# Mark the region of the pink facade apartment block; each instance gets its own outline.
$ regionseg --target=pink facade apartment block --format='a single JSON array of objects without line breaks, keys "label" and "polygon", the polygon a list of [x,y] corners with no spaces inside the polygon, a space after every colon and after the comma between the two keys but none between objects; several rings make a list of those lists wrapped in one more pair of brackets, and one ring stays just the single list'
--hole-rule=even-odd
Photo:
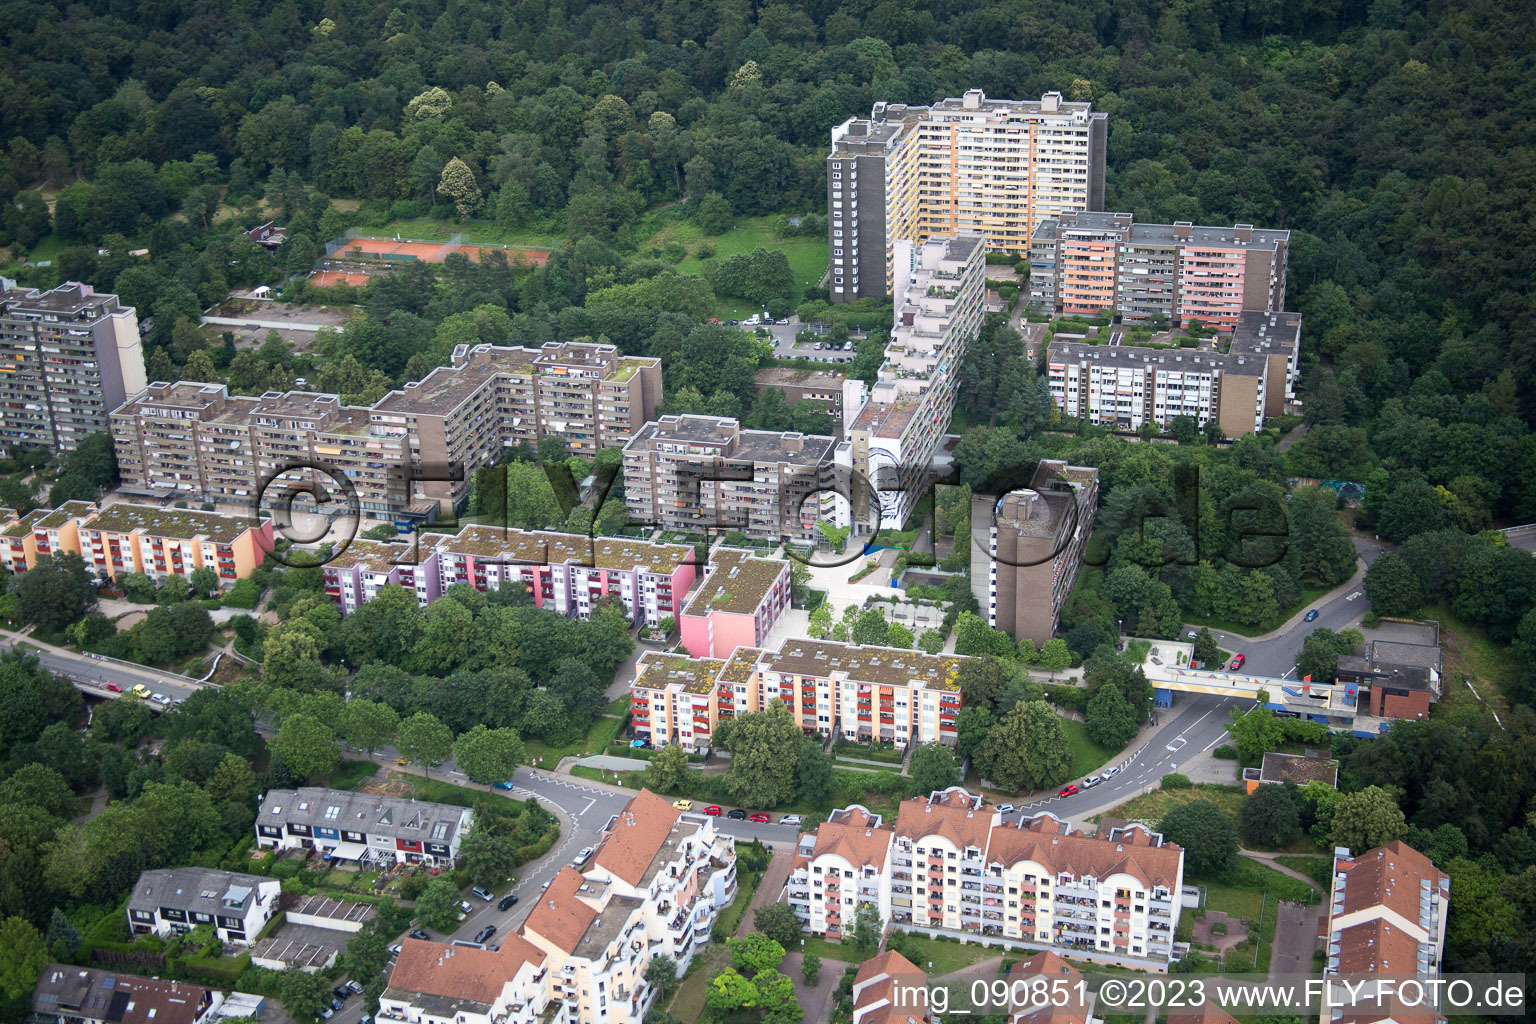
[{"label": "pink facade apartment block", "polygon": [[684,610],[680,619],[683,645],[693,657],[728,657],[737,647],[760,647],[782,612],[789,606],[791,594],[789,561],[759,557],[746,550],[722,547],[711,553],[704,580]]},{"label": "pink facade apartment block", "polygon": [[585,618],[600,599],[616,596],[632,619],[652,625],[667,617],[678,620],[684,597],[696,579],[695,550],[687,545],[657,544],[641,540],[522,530],[473,525],[456,534],[423,533],[416,543],[356,541],[324,567],[325,589],[347,615],[376,595],[379,587],[393,583],[415,591],[419,606],[429,605],[455,583],[467,583],[481,591],[512,583],[527,587],[538,607]]}]

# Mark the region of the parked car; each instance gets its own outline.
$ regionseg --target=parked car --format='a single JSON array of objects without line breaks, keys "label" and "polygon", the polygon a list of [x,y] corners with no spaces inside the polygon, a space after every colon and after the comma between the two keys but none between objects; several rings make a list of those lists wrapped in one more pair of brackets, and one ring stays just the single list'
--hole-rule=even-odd
[{"label": "parked car", "polygon": [[425,941],[431,941],[431,937],[429,933],[419,927],[408,932],[409,937]]},{"label": "parked car", "polygon": [[496,925],[487,925],[478,931],[473,940],[478,943],[485,943],[490,937],[496,933],[497,929]]},{"label": "parked car", "polygon": [[336,1001],[344,1003],[348,997],[353,993],[344,985],[339,985],[331,990]]},{"label": "parked car", "polygon": [[471,889],[471,894],[486,902],[493,902],[496,896],[488,890],[480,886],[476,886]]},{"label": "parked car", "polygon": [[1015,805],[1011,803],[1006,803],[995,808],[997,812],[1004,815],[1013,813],[1016,809]]},{"label": "parked car", "polygon": [[690,799],[678,799],[673,802],[674,807],[681,810],[688,811],[693,808],[693,801]]},{"label": "parked car", "polygon": [[572,861],[572,866],[576,868],[582,867],[590,858],[594,851],[592,847],[583,847]]},{"label": "parked car", "polygon": [[770,823],[771,819],[767,813],[762,812],[758,812],[751,815],[749,819],[752,823]]},{"label": "parked car", "polygon": [[727,812],[726,817],[736,820],[745,820],[747,817],[747,812],[739,808],[734,808]]},{"label": "parked car", "polygon": [[1246,659],[1244,654],[1238,652],[1232,659],[1230,663],[1230,669],[1235,671],[1242,668],[1245,663]]},{"label": "parked car", "polygon": [[131,692],[137,697],[143,699],[151,697],[151,691],[143,683],[134,685]]},{"label": "parked car", "polygon": [[1186,639],[1194,640],[1198,638],[1198,633],[1195,631],[1190,631],[1186,633]]},{"label": "parked car", "polygon": [[1068,797],[1079,793],[1079,787],[1074,784],[1068,784],[1060,790],[1058,796],[1063,797]]},{"label": "parked car", "polygon": [[401,953],[402,947],[402,943],[396,943],[389,946],[389,951],[392,955],[397,956]]},{"label": "parked car", "polygon": [[510,790],[514,789],[514,781],[509,779],[504,781],[498,782],[493,784],[493,788],[510,791]]},{"label": "parked car", "polygon": [[121,693],[124,688],[120,683],[114,682],[106,682],[106,688],[111,692]]},{"label": "parked car", "polygon": [[157,692],[152,695],[152,699],[157,703],[163,706],[168,706],[170,703],[170,699],[167,695]]},{"label": "parked car", "polygon": [[804,819],[801,815],[792,814],[783,816],[779,819],[779,824],[784,825],[792,825],[797,826],[802,824]]},{"label": "parked car", "polygon": [[519,898],[515,893],[508,893],[502,897],[498,903],[498,909],[504,911],[509,909],[517,903]]},{"label": "parked car", "polygon": [[1304,621],[1309,622],[1313,621],[1318,617],[1319,611],[1315,608],[1309,610],[1304,617]]},{"label": "parked car", "polygon": [[1102,774],[1104,779],[1107,780],[1116,776],[1123,770],[1119,767],[1109,767],[1104,770]]},{"label": "parked car", "polygon": [[354,994],[361,994],[363,990],[362,984],[353,978],[346,983],[346,988]]},{"label": "parked car", "polygon": [[333,998],[330,1003],[330,1008],[334,1011],[342,1009],[344,1005],[344,1001],[339,998]]},{"label": "parked car", "polygon": [[1082,783],[1082,788],[1086,789],[1094,787],[1103,782],[1103,778],[1097,774],[1084,779]]},{"label": "parked car", "polygon": [[334,1009],[329,1006],[324,1006],[320,1012],[320,1018],[323,1020],[330,1020],[334,1015]]},{"label": "parked car", "polygon": [[704,809],[704,814],[710,816],[719,816],[722,812],[721,806],[716,805],[710,805]]}]

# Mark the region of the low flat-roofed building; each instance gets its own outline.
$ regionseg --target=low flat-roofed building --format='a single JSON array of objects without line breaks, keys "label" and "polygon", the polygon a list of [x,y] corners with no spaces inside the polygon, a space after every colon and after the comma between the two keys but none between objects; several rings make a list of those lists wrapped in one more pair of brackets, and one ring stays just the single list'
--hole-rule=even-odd
[{"label": "low flat-roofed building", "polygon": [[1389,719],[1422,719],[1428,717],[1430,708],[1442,695],[1441,673],[1443,658],[1436,627],[1436,642],[1426,643],[1373,639],[1352,654],[1339,657],[1336,672],[1336,683],[1345,687],[1347,694],[1358,699],[1372,716]]},{"label": "low flat-roofed building", "polygon": [[1300,786],[1315,781],[1323,782],[1332,787],[1337,786],[1338,761],[1327,758],[1276,752],[1265,752],[1260,768],[1244,768],[1245,789],[1250,794],[1262,784],[1282,784],[1287,782]]},{"label": "low flat-roofed building", "polygon": [[252,963],[270,970],[282,971],[296,969],[309,974],[328,969],[336,963],[346,944],[345,932],[294,923],[285,921],[275,932],[257,942],[251,951]]},{"label": "low flat-roofed building", "polygon": [[369,904],[315,895],[306,896],[286,911],[285,920],[291,923],[336,931],[356,933],[369,921],[377,916],[377,910]]}]

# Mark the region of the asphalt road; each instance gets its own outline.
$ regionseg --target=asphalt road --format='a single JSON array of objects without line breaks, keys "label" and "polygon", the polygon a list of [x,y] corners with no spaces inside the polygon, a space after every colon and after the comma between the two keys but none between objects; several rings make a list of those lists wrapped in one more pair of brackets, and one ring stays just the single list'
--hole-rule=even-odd
[{"label": "asphalt road", "polygon": [[[30,650],[38,659],[43,668],[71,679],[81,689],[88,693],[105,698],[114,698],[120,695],[108,689],[107,683],[121,684],[125,693],[140,682],[153,692],[162,693],[173,700],[187,697],[199,687],[184,682],[181,677],[159,672],[154,669],[94,658],[89,655],[39,647],[35,642],[28,641]],[[0,650],[10,650],[20,638],[19,634],[6,633],[0,636]],[[158,710],[158,705],[151,701],[151,710]]]},{"label": "asphalt road", "polygon": [[[1314,606],[1320,612],[1313,622],[1301,622],[1278,636],[1263,640],[1254,640],[1241,635],[1212,630],[1222,649],[1246,655],[1245,670],[1257,675],[1282,677],[1293,671],[1305,639],[1313,630],[1325,627],[1336,631],[1357,624],[1371,605],[1357,585],[1344,594]],[[1356,538],[1355,546],[1365,566],[1369,566],[1387,547],[1381,542]],[[1198,628],[1200,624],[1194,622],[1189,628]]]}]

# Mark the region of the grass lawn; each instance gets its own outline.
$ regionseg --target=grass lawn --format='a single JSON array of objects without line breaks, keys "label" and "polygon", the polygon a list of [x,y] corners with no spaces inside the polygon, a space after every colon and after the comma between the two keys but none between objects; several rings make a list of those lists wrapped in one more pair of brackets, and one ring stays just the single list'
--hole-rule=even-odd
[{"label": "grass lawn", "polygon": [[622,724],[622,719],[604,716],[596,719],[584,737],[569,744],[556,747],[535,739],[525,740],[525,746],[529,761],[536,757],[544,757],[544,767],[553,770],[562,757],[610,752],[609,747],[618,734]]},{"label": "grass lawn", "polygon": [[840,739],[834,748],[834,755],[837,756],[899,765],[904,758],[904,751],[893,748],[872,748],[867,745]]},{"label": "grass lawn", "polygon": [[366,760],[345,760],[340,762],[331,774],[327,784],[329,788],[345,791],[351,791],[362,781],[373,776],[378,770],[379,766],[375,762]]},{"label": "grass lawn", "polygon": [[1206,891],[1205,911],[1219,911],[1234,919],[1247,920],[1251,929],[1249,941],[1227,952],[1225,970],[1268,972],[1279,902],[1287,900],[1317,904],[1321,895],[1305,883],[1288,877],[1268,866],[1244,857],[1239,857],[1229,869],[1209,875],[1186,876],[1186,884],[1200,884]]},{"label": "grass lawn", "polygon": [[38,240],[36,244],[28,250],[28,260],[35,262],[56,260],[66,246],[63,240],[55,233],[51,232]]},{"label": "grass lawn", "polygon": [[624,694],[619,698],[609,703],[606,709],[606,714],[621,718],[630,711],[630,694]]},{"label": "grass lawn", "polygon": [[858,963],[862,960],[840,943],[806,933],[803,937],[803,947],[801,951],[807,954],[815,954],[819,956],[825,961],[836,961],[842,963]]},{"label": "grass lawn", "polygon": [[673,994],[666,1011],[680,1021],[695,1021],[703,1018],[709,981],[731,964],[729,954],[723,944],[712,944],[704,948],[695,958],[693,963]]},{"label": "grass lawn", "polygon": [[1129,821],[1158,821],[1173,807],[1198,800],[1208,800],[1235,817],[1245,797],[1241,787],[1215,784],[1199,784],[1186,789],[1170,789],[1160,788],[1153,793],[1140,795],[1107,811],[1104,816],[1123,818]]},{"label": "grass lawn", "polygon": [[[670,242],[681,244],[690,253],[676,268],[683,273],[701,274],[704,260],[699,254],[706,246],[713,246],[715,259],[750,252],[757,248],[782,251],[789,261],[797,294],[799,290],[818,282],[827,270],[829,249],[826,237],[794,237],[779,239],[772,230],[773,216],[740,220],[736,226],[718,236],[706,236],[675,207],[651,213],[641,229],[655,225],[656,230],[641,242],[641,247],[660,247]],[[723,319],[742,319],[763,310],[737,298],[721,296],[717,302],[713,315]],[[792,310],[769,309],[776,316],[787,316]]]},{"label": "grass lawn", "polygon": [[1079,778],[1093,773],[1119,753],[1103,747],[1092,740],[1087,733],[1085,724],[1074,719],[1062,718],[1061,722],[1066,734],[1073,760],[1073,778]]},{"label": "grass lawn", "polygon": [[545,228],[526,227],[510,230],[500,228],[490,221],[477,221],[464,223],[426,218],[393,220],[381,226],[358,226],[358,234],[383,237],[398,234],[404,238],[416,240],[447,240],[457,233],[462,234],[465,243],[485,243],[543,249],[552,249],[562,244],[564,240],[562,233]]},{"label": "grass lawn", "polygon": [[1332,880],[1332,857],[1322,856],[1278,855],[1275,860],[1284,866],[1300,872],[1315,880],[1320,887],[1331,888]]},{"label": "grass lawn", "polygon": [[[907,957],[923,970],[933,976],[949,974],[963,969],[988,958],[1009,954],[1008,950],[976,944],[940,940],[924,936],[908,935],[902,938],[901,946]],[[915,955],[914,950],[920,950],[922,955]]]},{"label": "grass lawn", "polygon": [[[1437,605],[1424,608],[1423,618],[1438,620],[1441,626],[1440,638],[1444,656],[1445,703],[1454,704],[1477,700],[1461,680],[1461,676],[1471,676],[1483,700],[1500,699],[1504,690],[1515,678],[1519,667],[1509,648],[1490,642],[1480,628],[1467,624],[1454,615],[1448,607]],[[1505,710],[1501,699],[1495,710]]]}]

